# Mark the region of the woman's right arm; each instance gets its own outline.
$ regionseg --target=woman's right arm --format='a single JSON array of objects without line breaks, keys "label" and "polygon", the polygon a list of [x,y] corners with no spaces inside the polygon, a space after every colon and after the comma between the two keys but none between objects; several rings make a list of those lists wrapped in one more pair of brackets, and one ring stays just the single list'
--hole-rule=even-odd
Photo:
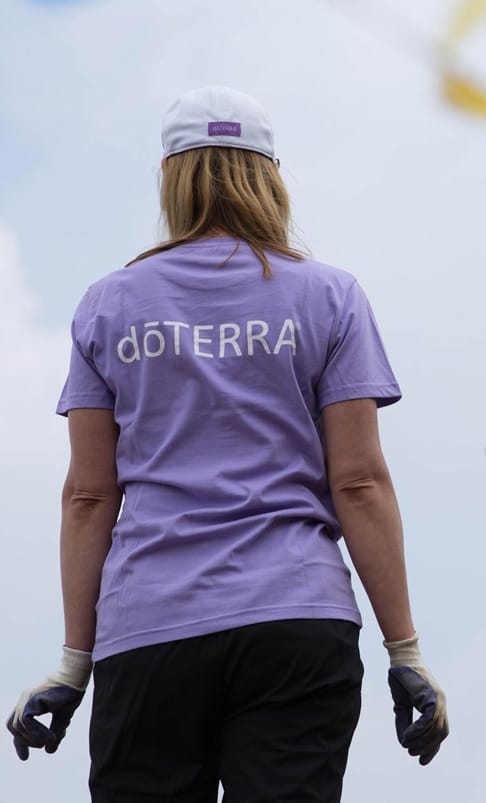
[{"label": "woman's right arm", "polygon": [[356,399],[326,406],[322,413],[327,467],[331,493],[348,551],[370,601],[386,642],[411,638],[415,632],[411,615],[406,576],[401,519],[390,475],[380,446],[376,402],[372,399]]},{"label": "woman's right arm", "polygon": [[[401,744],[424,765],[432,760],[449,732],[445,695],[422,659],[410,611],[400,514],[392,483],[379,441],[376,402],[372,399],[356,399],[325,406],[322,416],[327,468],[333,502],[351,558],[372,605],[390,656],[389,683],[394,703],[396,731]],[[422,714],[413,722],[414,708]]]}]

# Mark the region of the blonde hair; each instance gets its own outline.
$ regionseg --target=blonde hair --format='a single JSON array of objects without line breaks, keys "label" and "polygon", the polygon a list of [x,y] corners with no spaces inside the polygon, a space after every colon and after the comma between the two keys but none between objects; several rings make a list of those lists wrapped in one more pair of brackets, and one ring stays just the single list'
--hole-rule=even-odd
[{"label": "blonde hair", "polygon": [[262,264],[264,278],[270,278],[272,273],[265,250],[271,251],[296,259],[304,259],[303,254],[289,245],[290,207],[288,194],[277,167],[271,159],[255,152],[236,148],[206,147],[191,150],[169,157],[165,165],[160,196],[161,211],[168,228],[170,239],[136,257],[129,264],[172,248],[213,234],[228,235],[247,242]]}]

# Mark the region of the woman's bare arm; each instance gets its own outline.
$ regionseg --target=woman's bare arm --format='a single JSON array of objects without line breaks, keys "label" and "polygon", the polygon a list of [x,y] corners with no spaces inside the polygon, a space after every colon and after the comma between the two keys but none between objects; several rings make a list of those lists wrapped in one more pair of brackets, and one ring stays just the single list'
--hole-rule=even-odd
[{"label": "woman's bare arm", "polygon": [[357,399],[326,406],[322,414],[326,459],[331,492],[335,508],[352,561],[368,596],[385,639],[390,642],[411,638],[415,632],[411,615],[405,565],[401,519],[392,483],[379,441],[376,402],[371,399]]},{"label": "woman's bare arm", "polygon": [[69,412],[69,430],[71,446],[71,460],[62,496],[61,557],[61,571],[65,624],[65,643],[68,647],[89,652],[93,649],[95,634],[95,606],[98,599],[102,569],[111,544],[111,534],[120,509],[122,494],[118,486],[115,457],[118,432],[113,416],[113,411],[104,409],[77,409]]}]

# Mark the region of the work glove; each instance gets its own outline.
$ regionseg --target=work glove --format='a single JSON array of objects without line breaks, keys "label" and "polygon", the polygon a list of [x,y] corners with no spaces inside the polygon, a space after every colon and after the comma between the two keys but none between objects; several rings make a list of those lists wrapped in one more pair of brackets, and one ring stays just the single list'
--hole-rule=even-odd
[{"label": "work glove", "polygon": [[[437,753],[443,740],[447,737],[449,730],[446,709],[446,699],[444,693],[430,671],[425,665],[418,646],[418,637],[416,633],[412,638],[395,642],[383,642],[390,656],[390,666],[388,679],[394,704],[396,730],[399,742],[413,756],[419,756],[419,763],[426,766]],[[414,723],[413,718],[414,707],[421,715]]]},{"label": "work glove", "polygon": [[[47,753],[54,753],[63,739],[74,712],[81,702],[90,679],[92,667],[91,653],[74,649],[64,646],[60,667],[36,687],[24,691],[7,722],[7,727],[14,737],[14,746],[20,759],[24,761],[29,758],[29,747],[45,748]],[[47,727],[34,718],[47,713],[52,713],[51,725]]]}]

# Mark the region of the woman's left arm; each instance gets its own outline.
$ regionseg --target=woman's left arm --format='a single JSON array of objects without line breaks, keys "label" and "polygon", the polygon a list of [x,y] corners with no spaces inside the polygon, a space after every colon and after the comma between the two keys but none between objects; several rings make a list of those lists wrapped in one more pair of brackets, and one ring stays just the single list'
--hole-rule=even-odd
[{"label": "woman's left arm", "polygon": [[92,652],[95,636],[95,607],[98,599],[103,565],[111,545],[112,530],[117,519],[121,504],[122,493],[117,483],[116,450],[119,429],[115,422],[112,410],[104,409],[72,409],[68,415],[71,450],[71,460],[62,495],[61,552],[61,571],[65,626],[65,646],[88,652]]},{"label": "woman's left arm", "polygon": [[[111,544],[112,530],[119,512],[122,495],[117,483],[116,452],[118,432],[111,409],[72,409],[68,415],[71,446],[71,461],[62,496],[61,568],[65,621],[65,642],[62,660],[57,670],[47,676],[40,684],[23,692],[7,723],[7,727],[14,737],[14,746],[20,759],[26,761],[31,747],[44,748],[48,754],[55,752],[63,738],[73,715],[83,698],[92,670],[91,653],[94,645],[96,620],[95,609],[99,594],[102,569]],[[49,728],[36,718],[48,712],[53,713]]]}]

